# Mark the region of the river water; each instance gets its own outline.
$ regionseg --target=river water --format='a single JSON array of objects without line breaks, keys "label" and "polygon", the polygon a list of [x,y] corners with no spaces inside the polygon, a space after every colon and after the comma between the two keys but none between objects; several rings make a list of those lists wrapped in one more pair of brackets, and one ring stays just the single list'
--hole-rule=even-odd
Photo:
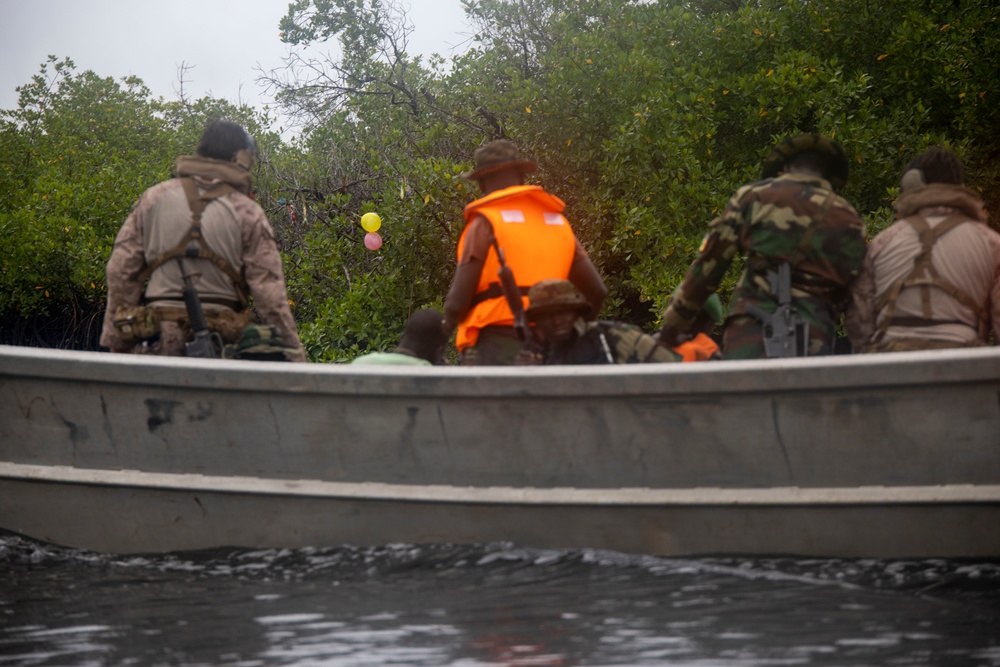
[{"label": "river water", "polygon": [[777,665],[953,665],[1000,666],[1000,561],[909,560],[901,561],[773,558],[660,558],[591,550],[557,551],[526,549],[503,543],[478,546],[437,545],[281,550],[222,550],[149,556],[115,556],[54,547],[11,535],[0,535],[0,665],[231,665],[235,666],[502,665],[670,665],[726,667]]}]

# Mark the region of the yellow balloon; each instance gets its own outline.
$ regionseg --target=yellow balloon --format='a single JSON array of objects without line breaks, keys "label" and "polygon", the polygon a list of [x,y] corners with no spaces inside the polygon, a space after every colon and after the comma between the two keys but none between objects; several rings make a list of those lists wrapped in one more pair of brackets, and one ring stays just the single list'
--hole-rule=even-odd
[{"label": "yellow balloon", "polygon": [[381,226],[381,217],[376,213],[371,212],[364,214],[361,218],[361,226],[368,232],[376,232]]}]

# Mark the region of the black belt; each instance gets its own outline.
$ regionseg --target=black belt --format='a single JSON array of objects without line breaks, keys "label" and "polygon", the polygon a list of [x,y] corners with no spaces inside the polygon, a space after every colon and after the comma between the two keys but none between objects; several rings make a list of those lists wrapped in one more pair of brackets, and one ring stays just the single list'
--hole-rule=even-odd
[{"label": "black belt", "polygon": [[[505,296],[502,287],[499,282],[493,282],[488,285],[486,290],[477,293],[473,297],[469,307],[471,309],[485,301],[491,299]],[[530,288],[523,286],[519,286],[519,291],[521,296],[527,296]]]}]

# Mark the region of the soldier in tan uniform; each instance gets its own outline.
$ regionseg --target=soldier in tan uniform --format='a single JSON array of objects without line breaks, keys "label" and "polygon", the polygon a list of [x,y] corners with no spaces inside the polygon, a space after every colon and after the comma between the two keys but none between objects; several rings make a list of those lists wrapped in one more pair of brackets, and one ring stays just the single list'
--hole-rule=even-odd
[{"label": "soldier in tan uniform", "polygon": [[[289,305],[281,262],[272,227],[260,206],[252,199],[251,169],[255,147],[252,137],[237,123],[220,119],[206,126],[194,157],[180,157],[175,164],[175,178],[152,187],[141,196],[117,236],[107,268],[108,298],[100,344],[114,352],[128,352],[183,357],[191,329],[182,295],[186,275],[196,289],[210,328],[221,335],[223,343],[236,343],[244,325],[253,321],[247,307],[249,296],[261,324],[276,326],[287,349],[285,356],[292,361],[306,361]],[[144,326],[122,326],[125,320]],[[134,330],[143,332],[137,336],[126,336]],[[139,308],[140,300],[145,300],[146,308]]]},{"label": "soldier in tan uniform", "polygon": [[846,321],[848,333],[856,351],[872,352],[964,347],[985,345],[1000,332],[1000,235],[986,226],[982,200],[976,192],[964,187],[962,162],[948,150],[934,146],[909,162],[901,179],[901,193],[895,204],[898,221],[875,237],[867,249],[861,275],[853,287],[853,302]]}]

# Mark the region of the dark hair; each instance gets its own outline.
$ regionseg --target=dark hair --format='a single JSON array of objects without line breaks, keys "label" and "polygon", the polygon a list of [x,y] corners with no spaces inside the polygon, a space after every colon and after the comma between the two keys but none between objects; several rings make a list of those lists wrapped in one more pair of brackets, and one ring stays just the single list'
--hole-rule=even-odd
[{"label": "dark hair", "polygon": [[920,170],[923,174],[924,183],[944,183],[960,185],[964,183],[964,170],[961,160],[951,151],[942,147],[935,146],[928,149],[910,161],[903,170],[903,174],[912,169]]},{"label": "dark hair", "polygon": [[198,156],[228,161],[233,159],[238,151],[245,149],[255,153],[255,142],[243,127],[233,121],[225,120],[211,121],[205,128],[196,150]]},{"label": "dark hair", "polygon": [[400,341],[400,346],[410,350],[418,356],[433,363],[439,360],[436,357],[447,342],[448,337],[442,329],[443,316],[438,310],[427,308],[416,311],[410,316]]},{"label": "dark hair", "polygon": [[785,162],[785,170],[790,170],[797,167],[815,171],[821,174],[828,175],[830,170],[830,163],[825,155],[817,151],[810,150],[806,150],[794,154]]}]

